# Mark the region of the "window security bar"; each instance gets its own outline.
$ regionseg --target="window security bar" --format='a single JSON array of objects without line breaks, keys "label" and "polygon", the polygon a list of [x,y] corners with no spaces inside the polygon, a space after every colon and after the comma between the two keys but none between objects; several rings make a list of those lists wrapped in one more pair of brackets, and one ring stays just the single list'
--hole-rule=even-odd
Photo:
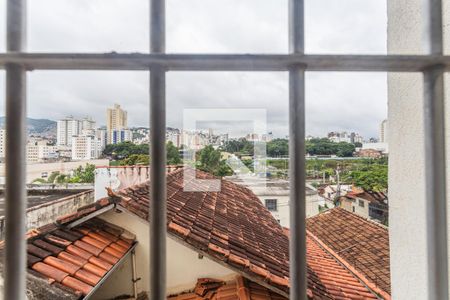
[{"label": "window security bar", "polygon": [[124,54],[117,53],[95,54],[71,53],[23,53],[12,52],[8,53],[0,53],[0,69],[4,69],[7,64],[18,64],[23,66],[28,70],[143,70],[160,67],[164,67],[168,71],[288,71],[291,66],[296,65],[302,66],[308,71],[336,71],[351,72],[355,71],[386,72],[421,72],[438,65],[442,66],[446,72],[450,71],[450,56],[438,55],[324,55],[302,54],[209,54],[146,54],[142,53]]},{"label": "window security bar", "polygon": [[426,8],[424,13],[428,55],[304,55],[304,0],[289,0],[289,30],[290,54],[258,55],[165,54],[165,0],[150,0],[150,54],[93,54],[75,53],[71,54],[49,53],[38,54],[26,53],[25,45],[26,35],[26,0],[7,0],[7,53],[0,54],[0,69],[6,69],[6,127],[8,138],[6,145],[6,237],[4,299],[23,299],[25,287],[25,208],[26,200],[25,177],[26,113],[26,72],[34,69],[59,70],[150,70],[150,115],[151,139],[150,152],[152,156],[151,175],[151,222],[150,297],[155,300],[165,299],[165,203],[166,195],[165,172],[165,72],[170,71],[289,71],[289,100],[290,154],[291,166],[290,173],[291,195],[291,262],[291,299],[306,299],[305,196],[304,192],[305,174],[304,142],[305,132],[305,71],[345,71],[422,72],[424,76],[424,99],[426,174],[427,225],[428,249],[429,299],[448,299],[448,290],[445,179],[444,93],[443,74],[450,70],[450,56],[443,56],[442,13],[442,0],[423,0]]}]

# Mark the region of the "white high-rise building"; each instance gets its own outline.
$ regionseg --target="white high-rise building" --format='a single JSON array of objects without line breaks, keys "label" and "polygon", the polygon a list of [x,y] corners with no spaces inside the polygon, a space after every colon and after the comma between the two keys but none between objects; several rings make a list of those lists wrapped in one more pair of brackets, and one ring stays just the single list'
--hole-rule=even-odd
[{"label": "white high-rise building", "polygon": [[71,116],[57,121],[57,146],[72,146],[72,137],[77,136],[81,134],[87,134],[89,130],[90,135],[95,129],[95,122],[90,117],[86,117],[80,120]]},{"label": "white high-rise building", "polygon": [[111,138],[110,143],[112,144],[116,144],[128,141],[132,141],[132,134],[131,130],[127,129],[116,129],[118,130],[113,130],[111,133]]},{"label": "white high-rise building", "polygon": [[101,151],[100,143],[101,144],[100,140],[93,135],[81,135],[72,137],[72,160],[89,160],[99,158]]},{"label": "white high-rise building", "polygon": [[386,119],[382,121],[380,125],[379,140],[379,142],[383,143],[387,143],[388,141],[387,137],[388,135],[388,120]]},{"label": "white high-rise building", "polygon": [[27,162],[38,162],[46,159],[55,158],[57,157],[57,152],[58,146],[52,145],[48,145],[48,141],[44,140],[32,140],[27,143],[26,148],[26,156]]},{"label": "white high-rise building", "polygon": [[95,135],[98,140],[100,144],[100,150],[103,151],[108,143],[107,136],[107,130],[104,128],[100,128],[95,131]]}]

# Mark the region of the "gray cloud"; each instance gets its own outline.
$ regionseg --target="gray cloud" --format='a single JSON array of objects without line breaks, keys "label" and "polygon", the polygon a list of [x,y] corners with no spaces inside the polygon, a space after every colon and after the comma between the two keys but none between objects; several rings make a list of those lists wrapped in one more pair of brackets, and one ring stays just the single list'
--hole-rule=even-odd
[{"label": "gray cloud", "polygon": [[[287,1],[273,0],[167,0],[167,51],[174,53],[287,53]],[[38,52],[111,52],[148,52],[148,0],[41,0],[29,1],[28,50]],[[120,103],[129,113],[130,125],[146,125],[148,121],[148,76],[147,72],[35,71],[29,74],[29,117],[56,119],[71,114],[77,116],[91,115],[101,124],[105,122],[105,110],[115,102]],[[169,74],[167,78],[168,125],[180,127],[183,108],[265,108],[268,112],[269,130],[283,137],[287,132],[288,79],[285,73],[178,72]],[[355,130],[367,137],[376,136],[379,122],[387,115],[386,74],[350,73],[307,73],[307,133],[321,135],[332,130]],[[311,53],[386,53],[386,2],[377,0],[312,0],[306,2],[306,52]],[[0,22],[0,52],[4,50],[5,22]],[[5,1],[0,0],[0,20],[4,20]],[[4,90],[4,72],[0,70],[0,91]],[[4,104],[4,91],[0,98]],[[0,114],[5,114],[1,105]]]}]

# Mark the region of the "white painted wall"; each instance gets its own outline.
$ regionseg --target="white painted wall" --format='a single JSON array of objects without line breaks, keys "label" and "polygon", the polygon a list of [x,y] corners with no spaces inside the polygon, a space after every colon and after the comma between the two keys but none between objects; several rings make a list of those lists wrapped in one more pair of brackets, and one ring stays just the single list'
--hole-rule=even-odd
[{"label": "white painted wall", "polygon": [[[190,289],[195,286],[197,279],[203,277],[222,278],[227,280],[233,278],[236,274],[227,268],[205,257],[200,260],[197,252],[193,251],[173,240],[168,235],[167,242],[167,291],[168,295]],[[137,276],[142,278],[138,283],[138,293],[144,291],[149,292],[149,251],[150,247],[149,240],[149,228],[148,223],[137,217],[127,212],[118,213],[114,211],[110,211],[100,216],[101,218],[109,222],[117,225],[135,234],[136,238],[139,243],[136,248],[137,270]],[[106,299],[125,294],[132,294],[131,271],[131,264],[129,259],[123,266],[114,272],[114,273],[96,293],[94,299]]]},{"label": "white painted wall", "polygon": [[[392,295],[394,299],[427,299],[426,247],[425,214],[426,205],[425,201],[424,164],[425,160],[423,138],[424,138],[422,109],[423,103],[422,74],[399,74],[395,73],[388,76],[388,93],[389,97],[388,108],[389,132],[388,140],[396,142],[390,144],[389,171],[389,189],[390,209],[389,220],[390,230],[391,272]],[[421,25],[422,19],[422,0],[388,0],[388,54],[423,54],[422,33]],[[443,1],[446,7],[444,15],[447,31],[444,35],[448,37],[450,14],[448,1]],[[446,49],[450,49],[450,39],[445,41]],[[447,146],[447,161],[450,156],[450,147]],[[447,128],[447,141],[450,141],[450,133]],[[446,113],[446,120],[450,119],[449,109]],[[450,80],[446,79],[447,89],[450,85]],[[450,104],[447,98],[447,106]]]}]

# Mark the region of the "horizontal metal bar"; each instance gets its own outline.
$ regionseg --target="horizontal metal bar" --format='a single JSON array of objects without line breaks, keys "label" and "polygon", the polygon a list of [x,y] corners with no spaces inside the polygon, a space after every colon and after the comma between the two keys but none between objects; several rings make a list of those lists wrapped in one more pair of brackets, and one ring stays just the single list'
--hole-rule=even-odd
[{"label": "horizontal metal bar", "polygon": [[286,71],[295,66],[300,66],[308,71],[350,71],[385,72],[421,72],[433,66],[442,65],[446,71],[450,71],[450,56],[441,55],[319,55],[285,54],[270,54],[258,55],[236,54],[150,54],[132,53],[128,54],[110,53],[98,54],[68,53],[0,53],[0,69],[4,69],[8,63],[23,64],[29,70],[39,69],[46,70],[141,70],[146,71],[154,67],[163,67],[168,70],[177,71]]}]

